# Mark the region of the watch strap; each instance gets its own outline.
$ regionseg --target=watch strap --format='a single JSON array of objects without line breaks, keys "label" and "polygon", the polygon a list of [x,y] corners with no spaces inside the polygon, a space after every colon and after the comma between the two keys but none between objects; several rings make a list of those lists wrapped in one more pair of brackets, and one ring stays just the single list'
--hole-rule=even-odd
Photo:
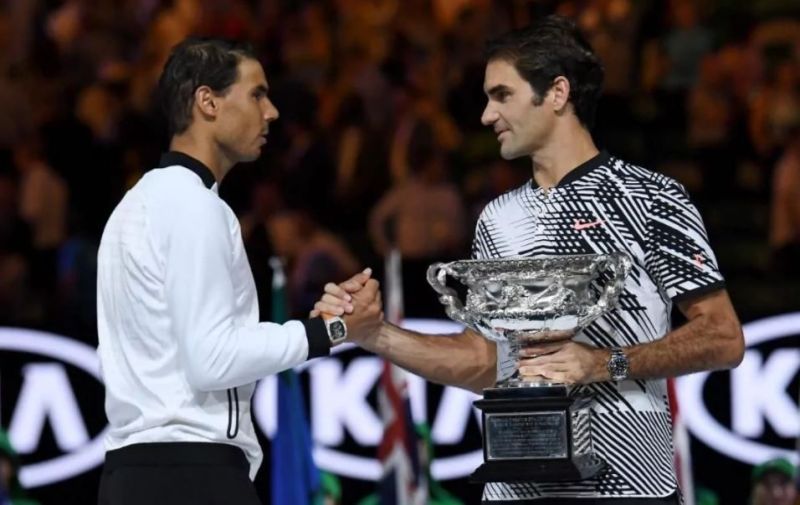
[{"label": "watch strap", "polygon": [[307,359],[312,359],[317,357],[328,356],[330,353],[331,344],[325,323],[321,317],[318,317],[301,321],[305,327],[305,331],[308,342],[308,355]]}]

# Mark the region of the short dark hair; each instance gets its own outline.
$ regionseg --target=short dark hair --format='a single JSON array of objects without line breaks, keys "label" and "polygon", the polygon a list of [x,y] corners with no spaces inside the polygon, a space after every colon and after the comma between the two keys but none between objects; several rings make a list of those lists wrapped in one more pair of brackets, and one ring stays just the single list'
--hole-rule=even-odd
[{"label": "short dark hair", "polygon": [[528,27],[510,32],[490,41],[487,45],[485,54],[487,61],[502,60],[512,64],[522,77],[529,82],[536,94],[535,104],[539,105],[557,77],[563,76],[570,82],[570,95],[569,100],[573,105],[575,113],[581,123],[588,128],[592,128],[598,100],[601,94],[604,72],[602,64],[586,40],[571,20],[557,15],[552,15],[543,18]]},{"label": "short dark hair", "polygon": [[238,78],[238,64],[245,59],[257,59],[251,47],[245,43],[222,39],[190,37],[184,40],[173,48],[160,77],[158,87],[159,99],[167,120],[170,136],[182,133],[191,125],[194,94],[198,87],[205,85],[217,93],[224,94],[227,90]]}]

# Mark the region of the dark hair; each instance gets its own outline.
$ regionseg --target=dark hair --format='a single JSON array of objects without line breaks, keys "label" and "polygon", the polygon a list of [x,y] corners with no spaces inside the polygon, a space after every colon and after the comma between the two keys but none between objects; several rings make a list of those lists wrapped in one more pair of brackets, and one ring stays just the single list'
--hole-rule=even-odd
[{"label": "dark hair", "polygon": [[238,78],[238,64],[244,59],[257,59],[252,49],[248,44],[228,40],[207,38],[197,38],[191,37],[184,40],[173,48],[160,77],[158,87],[159,99],[166,117],[170,135],[180,134],[189,127],[192,117],[191,111],[194,99],[194,94],[198,87],[205,85],[217,93],[224,94],[227,90]]},{"label": "dark hair", "polygon": [[507,33],[489,42],[485,53],[487,61],[503,60],[513,65],[522,77],[529,82],[537,96],[534,103],[539,105],[557,77],[563,75],[570,83],[570,93],[569,100],[573,105],[576,115],[582,124],[588,128],[592,127],[598,100],[601,94],[604,72],[602,64],[588,43],[571,20],[557,15],[550,15],[525,28]]}]

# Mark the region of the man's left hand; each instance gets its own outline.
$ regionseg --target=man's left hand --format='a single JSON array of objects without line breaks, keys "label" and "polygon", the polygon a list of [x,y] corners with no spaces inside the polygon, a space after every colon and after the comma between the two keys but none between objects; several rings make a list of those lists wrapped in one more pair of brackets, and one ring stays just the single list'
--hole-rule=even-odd
[{"label": "man's left hand", "polygon": [[570,340],[558,341],[560,342],[530,344],[522,347],[520,354],[520,374],[525,378],[546,379],[551,382],[570,384],[584,384],[611,380],[606,367],[610,355],[609,351]]}]

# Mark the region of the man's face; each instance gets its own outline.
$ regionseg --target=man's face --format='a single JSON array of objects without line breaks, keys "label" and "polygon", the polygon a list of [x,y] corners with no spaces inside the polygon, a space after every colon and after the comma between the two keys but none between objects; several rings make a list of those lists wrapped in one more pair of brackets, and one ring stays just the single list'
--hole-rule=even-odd
[{"label": "man's face", "polygon": [[754,489],[753,500],[754,505],[790,505],[794,504],[797,494],[794,484],[790,478],[783,474],[774,472],[765,475],[756,485]]},{"label": "man's face", "polygon": [[485,72],[484,91],[489,99],[480,119],[485,126],[492,126],[500,143],[500,152],[502,157],[508,160],[523,156],[529,156],[547,144],[554,123],[555,113],[546,100],[537,105],[533,102],[538,98],[529,83],[520,75],[512,64],[502,60],[492,60],[487,65]]},{"label": "man's face", "polygon": [[243,59],[238,66],[238,78],[229,88],[224,96],[218,97],[219,109],[217,117],[217,142],[228,158],[236,162],[244,162],[256,160],[261,152],[261,148],[266,142],[269,124],[279,117],[279,113],[267,96],[268,86],[263,69],[258,61],[251,59]]}]

